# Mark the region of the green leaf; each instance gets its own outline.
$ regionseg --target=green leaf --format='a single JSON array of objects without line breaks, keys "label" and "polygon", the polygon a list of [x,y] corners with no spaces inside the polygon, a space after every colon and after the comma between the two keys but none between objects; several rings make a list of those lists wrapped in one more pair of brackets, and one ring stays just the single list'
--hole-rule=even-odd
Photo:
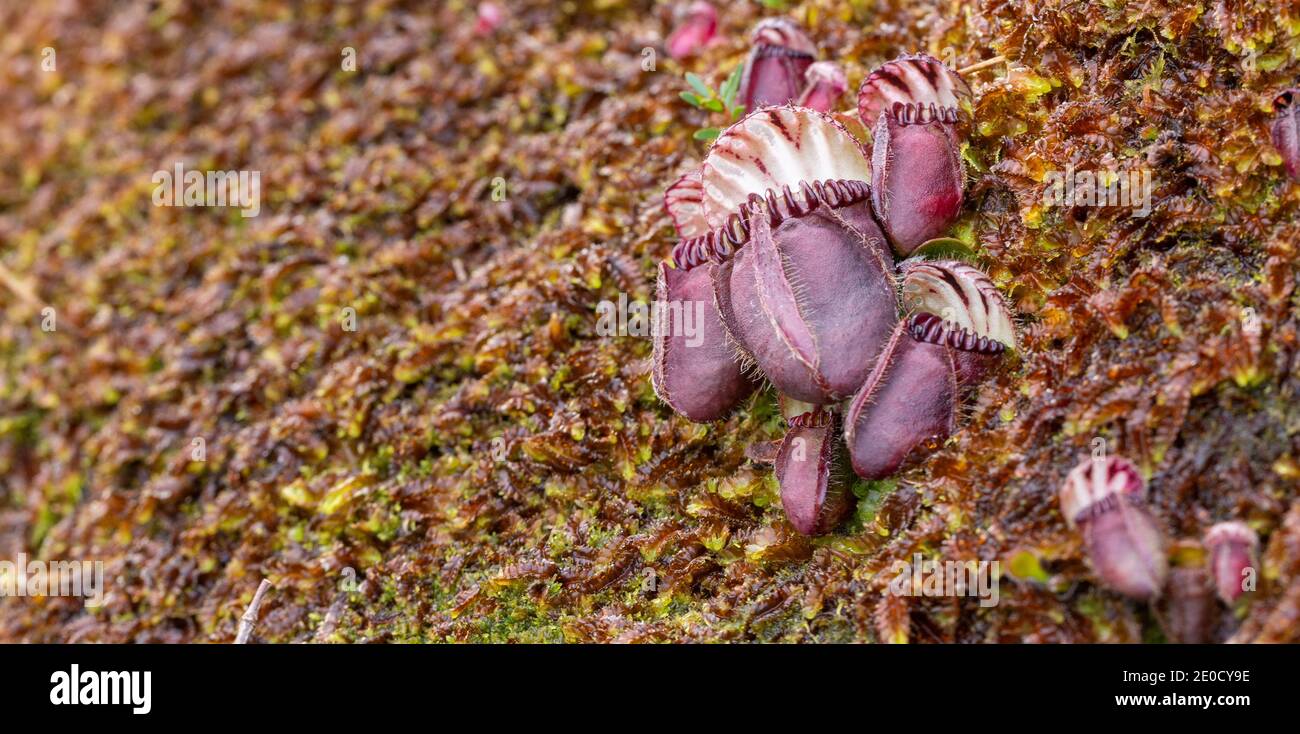
[{"label": "green leaf", "polygon": [[695,107],[702,107],[702,100],[694,93],[687,91],[682,91],[679,96],[685,101]]},{"label": "green leaf", "polygon": [[746,110],[746,105],[739,105],[733,109],[732,115],[734,119],[738,120],[745,114]]},{"label": "green leaf", "polygon": [[714,96],[713,90],[696,74],[688,72],[685,77],[687,82],[692,86],[699,95],[705,98],[709,98]]},{"label": "green leaf", "polygon": [[712,127],[698,130],[693,134],[694,139],[702,141],[711,141],[718,137],[721,131],[717,128]]},{"label": "green leaf", "polygon": [[739,87],[743,70],[743,65],[737,65],[733,71],[725,81],[721,89],[720,95],[723,101],[728,108],[732,107]]},{"label": "green leaf", "polygon": [[714,112],[721,113],[726,112],[723,103],[719,100],[715,98],[703,101],[703,106],[707,109]]},{"label": "green leaf", "polygon": [[944,237],[932,239],[920,245],[911,253],[911,257],[917,257],[934,260],[945,259],[958,259],[971,262],[977,261],[978,257],[968,244],[957,239]]}]

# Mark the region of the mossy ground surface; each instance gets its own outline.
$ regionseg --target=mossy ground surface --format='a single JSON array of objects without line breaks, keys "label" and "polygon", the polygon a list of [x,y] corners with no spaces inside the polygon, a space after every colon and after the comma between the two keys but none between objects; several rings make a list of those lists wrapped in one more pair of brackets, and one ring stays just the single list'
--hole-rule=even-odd
[{"label": "mossy ground surface", "polygon": [[[1300,14],[1271,0],[1066,2],[809,0],[777,10],[735,1],[721,12],[722,42],[685,66],[659,55],[652,72],[642,62],[672,26],[670,6],[612,0],[505,2],[506,24],[490,37],[474,34],[474,8],[463,2],[165,2],[9,3],[0,12],[0,261],[14,281],[0,290],[0,557],[103,560],[109,598],[98,610],[67,598],[0,599],[0,641],[229,641],[261,578],[273,580],[256,636],[263,641],[1130,641],[1163,639],[1159,611],[1098,588],[1056,505],[1056,488],[1098,437],[1142,467],[1158,519],[1174,540],[1197,538],[1215,520],[1246,519],[1265,539],[1260,588],[1243,607],[1222,612],[1213,639],[1300,640],[1300,383],[1295,292],[1300,186],[1288,183],[1268,136],[1271,96],[1300,77]],[[880,61],[921,50],[962,66],[1002,54],[1013,62],[973,73],[965,214],[955,229],[1014,304],[1022,327],[1020,352],[972,398],[962,433],[890,482],[857,485],[858,511],[836,534],[808,541],[785,523],[770,470],[746,461],[745,446],[780,437],[782,422],[767,392],[719,425],[693,425],[675,416],[652,394],[649,340],[596,335],[598,301],[651,298],[654,267],[674,243],[661,190],[706,150],[691,134],[721,120],[678,99],[688,69],[716,85],[744,58],[749,26],[778,12],[802,22],[825,57],[846,64],[852,89]],[[984,610],[976,599],[886,596],[892,562],[914,556],[1003,561],[1000,604]],[[260,171],[262,212],[153,206],[151,174],[179,162],[192,169]],[[1043,207],[1044,175],[1070,166],[1152,170],[1153,209]],[[57,331],[41,330],[44,306],[57,314]],[[43,48],[56,50],[56,71],[42,70]]]}]

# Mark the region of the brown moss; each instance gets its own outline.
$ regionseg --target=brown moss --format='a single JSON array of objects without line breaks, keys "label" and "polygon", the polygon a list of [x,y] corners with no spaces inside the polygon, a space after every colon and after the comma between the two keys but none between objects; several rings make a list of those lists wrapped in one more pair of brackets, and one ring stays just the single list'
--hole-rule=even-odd
[{"label": "brown moss", "polygon": [[[648,341],[596,336],[597,301],[649,297],[654,265],[672,245],[661,189],[704,151],[689,133],[712,122],[676,97],[687,67],[717,84],[740,59],[757,4],[722,14],[725,42],[685,68],[659,55],[656,72],[643,72],[641,51],[666,35],[669,9],[648,3],[517,1],[496,37],[475,37],[468,3],[306,3],[291,13],[270,2],[221,13],[202,5],[102,3],[70,17],[46,7],[0,11],[17,55],[0,84],[0,261],[58,311],[60,331],[41,332],[39,308],[6,294],[0,329],[0,555],[104,559],[110,601],[95,612],[70,599],[10,600],[0,612],[0,639],[228,641],[261,576],[276,581],[257,634],[265,640],[612,640],[1132,641],[1156,634],[1147,610],[1097,588],[1055,502],[1057,485],[1098,435],[1149,472],[1155,510],[1173,537],[1195,537],[1214,520],[1245,518],[1265,539],[1263,582],[1240,624],[1239,638],[1296,641],[1300,576],[1297,516],[1296,187],[1286,182],[1267,135],[1268,100],[1300,72],[1300,21],[1267,2],[1094,4],[974,2],[803,2],[789,10],[856,84],[872,66],[902,51],[928,51],[961,66],[1002,53],[1014,64],[975,73],[967,213],[955,232],[970,242],[1023,317],[1022,353],[974,397],[964,430],[937,454],[883,487],[859,487],[863,509],[835,536],[808,541],[785,523],[768,473],[745,459],[748,444],[779,437],[780,417],[765,395],[718,426],[695,426],[671,415],[648,387]],[[984,610],[973,600],[884,596],[892,562],[919,552],[957,560],[1035,558],[1045,579],[1003,579],[1000,605]],[[179,159],[189,166],[262,171],[262,215],[246,221],[226,210],[151,207],[149,175]],[[1155,171],[1151,216],[1118,208],[1042,207],[1043,174],[1069,166]],[[57,48],[58,72],[39,71],[42,46]],[[358,50],[358,71],[339,69],[343,46]],[[206,459],[191,460],[193,439],[205,439]],[[1244,308],[1258,317],[1259,333],[1244,330]]]}]

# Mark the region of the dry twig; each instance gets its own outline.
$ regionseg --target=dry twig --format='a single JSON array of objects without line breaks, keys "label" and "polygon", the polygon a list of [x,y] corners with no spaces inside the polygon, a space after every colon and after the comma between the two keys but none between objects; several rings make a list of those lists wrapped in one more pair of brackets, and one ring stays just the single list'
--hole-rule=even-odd
[{"label": "dry twig", "polygon": [[272,587],[272,583],[267,579],[263,579],[249,605],[241,618],[235,644],[246,644],[254,629],[258,618],[259,610],[266,592]]},{"label": "dry twig", "polygon": [[962,76],[990,67],[1003,63],[1008,59],[1003,55],[999,55],[994,57],[968,66],[957,70],[957,73]]}]

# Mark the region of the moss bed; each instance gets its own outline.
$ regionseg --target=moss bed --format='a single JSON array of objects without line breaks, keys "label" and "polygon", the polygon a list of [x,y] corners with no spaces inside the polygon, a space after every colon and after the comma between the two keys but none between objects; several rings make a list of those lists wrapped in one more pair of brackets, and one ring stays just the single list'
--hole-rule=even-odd
[{"label": "moss bed", "polygon": [[[1172,540],[1195,539],[1216,520],[1245,519],[1264,539],[1259,590],[1237,610],[1222,610],[1212,639],[1300,640],[1300,416],[1296,300],[1299,185],[1289,182],[1268,136],[1272,95],[1300,77],[1300,19],[1271,0],[1020,1],[832,0],[724,4],[719,43],[689,62],[642,62],[672,27],[673,7],[648,2],[513,0],[494,35],[474,33],[475,6],[464,2],[148,2],[10,4],[0,12],[0,266],[0,557],[103,560],[108,600],[95,610],[70,597],[0,600],[0,640],[228,642],[262,578],[273,581],[255,636],[260,641],[1162,641],[1161,609],[1100,589],[1055,501],[1060,481],[1100,437],[1149,476],[1153,509]],[[686,70],[717,86],[744,57],[753,22],[779,13],[801,22],[826,58],[845,63],[852,91],[872,67],[902,52],[926,51],[962,67],[1000,54],[1010,61],[969,75],[977,99],[965,149],[968,200],[955,234],[971,245],[1020,318],[1022,349],[970,402],[963,430],[927,459],[886,482],[857,484],[858,510],[835,534],[807,540],[785,522],[770,470],[746,460],[746,446],[780,437],[783,424],[769,391],[716,426],[676,418],[650,389],[650,340],[596,335],[598,301],[652,298],[653,270],[674,243],[661,190],[707,149],[691,133],[721,120],[680,100]],[[893,562],[914,555],[1003,561],[1000,602],[884,595]],[[153,206],[151,174],[178,161],[193,169],[261,171],[261,212]],[[1153,170],[1152,210],[1043,206],[1044,175],[1069,166]],[[56,50],[57,70],[42,70],[43,48]],[[46,306],[58,317],[55,332],[41,329]]]}]

